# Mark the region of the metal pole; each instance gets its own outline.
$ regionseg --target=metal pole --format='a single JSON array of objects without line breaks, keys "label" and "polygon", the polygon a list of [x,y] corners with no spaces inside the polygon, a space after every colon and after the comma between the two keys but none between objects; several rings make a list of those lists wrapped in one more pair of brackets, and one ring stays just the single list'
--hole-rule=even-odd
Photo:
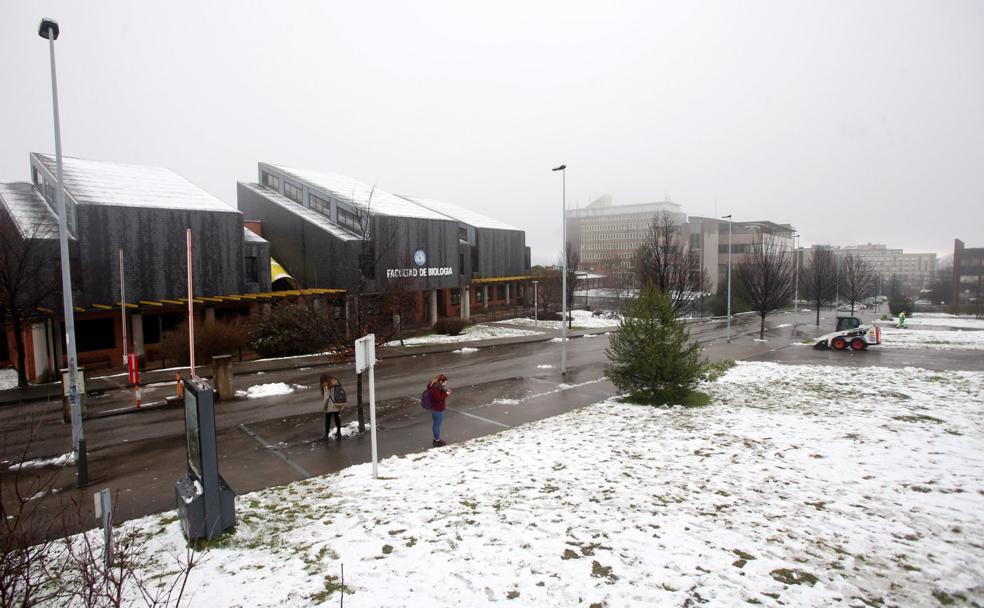
[{"label": "metal pole", "polygon": [[725,217],[727,217],[729,223],[728,240],[727,284],[727,342],[730,343],[731,337],[731,285],[732,263],[732,213]]},{"label": "metal pole", "polygon": [[378,460],[376,430],[376,412],[375,397],[374,374],[374,356],[373,358],[373,365],[369,365],[369,376],[368,380],[369,388],[370,414],[370,428],[372,456],[372,470],[374,478],[378,478]]},{"label": "metal pole", "polygon": [[195,353],[193,299],[192,270],[192,232],[190,228],[186,230],[186,249],[187,271],[187,291],[188,313],[189,338],[190,376],[195,378]]},{"label": "metal pole", "polygon": [[128,352],[126,315],[125,283],[124,278],[124,257],[123,250],[121,247],[119,251],[120,277],[121,299],[121,321],[122,331],[123,353],[123,365],[128,366],[128,360],[127,356]]},{"label": "metal pole", "polygon": [[795,259],[794,282],[794,328],[797,324],[798,306],[798,272],[800,259],[798,243],[800,235],[794,235],[794,253]]},{"label": "metal pole", "polygon": [[56,202],[59,218],[59,230],[63,309],[65,324],[69,382],[69,394],[73,441],[77,462],[77,487],[88,486],[87,465],[87,455],[85,445],[85,438],[78,392],[78,371],[74,319],[74,310],[68,244],[67,213],[64,190],[63,166],[58,101],[53,29],[49,27],[46,36],[49,43],[57,174],[58,186],[56,193]]},{"label": "metal pole", "polygon": [[567,332],[567,295],[566,291],[567,277],[567,250],[566,227],[566,165],[562,170],[562,232],[563,238],[562,269],[562,301],[561,350],[561,375],[566,376],[566,354]]},{"label": "metal pole", "polygon": [[534,292],[534,318],[535,326],[538,326],[538,281],[532,281],[533,288]]}]

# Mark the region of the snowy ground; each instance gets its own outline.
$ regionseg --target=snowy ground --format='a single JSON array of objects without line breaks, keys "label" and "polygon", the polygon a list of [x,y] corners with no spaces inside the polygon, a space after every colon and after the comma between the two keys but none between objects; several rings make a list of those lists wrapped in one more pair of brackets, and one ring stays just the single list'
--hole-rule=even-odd
[{"label": "snowy ground", "polygon": [[295,384],[291,385],[279,383],[271,383],[254,385],[245,390],[236,390],[236,397],[240,398],[252,399],[292,394],[296,390],[303,390],[309,387]]},{"label": "snowy ground", "polygon": [[17,387],[17,371],[13,368],[8,368],[6,369],[0,369],[0,390],[12,389]]},{"label": "snowy ground", "polygon": [[[513,328],[508,328],[485,324],[468,326],[459,336],[452,336],[436,334],[404,339],[405,346],[414,346],[455,343],[479,340],[516,337],[532,335],[536,335],[540,332]],[[386,346],[401,346],[398,340],[387,343]]]},{"label": "snowy ground", "polygon": [[[698,409],[660,409],[609,402],[460,444],[381,462],[379,480],[372,480],[369,465],[237,497],[237,530],[214,547],[188,581],[192,606],[302,606],[339,603],[338,578],[343,563],[347,606],[472,606],[519,600],[510,605],[545,606],[734,606],[929,605],[984,603],[984,379],[984,373],[808,366],[744,362],[706,389],[713,403]],[[172,512],[129,523],[150,537],[148,575],[168,567],[167,553],[180,554],[184,543]]]},{"label": "snowy ground", "polygon": [[[592,311],[579,310],[575,310],[570,312],[573,318],[573,329],[614,328],[618,326],[619,320],[616,318],[610,318],[602,316],[593,316]],[[530,318],[519,318],[495,322],[512,325],[534,326],[544,329],[560,330],[561,321],[550,321],[540,320],[535,322]]]},{"label": "snowy ground", "polygon": [[940,313],[920,313],[906,320],[906,329],[895,328],[896,320],[874,322],[882,328],[882,346],[887,348],[984,350],[984,320],[966,316],[959,316]]}]

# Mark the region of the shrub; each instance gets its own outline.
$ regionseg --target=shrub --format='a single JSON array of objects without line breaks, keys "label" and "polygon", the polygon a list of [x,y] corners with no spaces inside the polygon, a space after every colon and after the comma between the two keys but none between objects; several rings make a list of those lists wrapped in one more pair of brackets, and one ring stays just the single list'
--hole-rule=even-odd
[{"label": "shrub", "polygon": [[278,357],[298,355],[320,352],[331,342],[329,330],[333,322],[328,313],[322,309],[310,306],[302,301],[283,303],[273,307],[254,322],[251,330],[252,348],[263,357]]},{"label": "shrub", "polygon": [[[714,382],[726,373],[730,369],[736,365],[735,360],[725,359],[714,363],[709,362],[704,364],[702,372],[701,379],[708,382]],[[813,340],[807,341],[812,344]]]},{"label": "shrub", "polygon": [[904,310],[907,316],[912,316],[914,311],[914,304],[912,299],[905,297],[893,297],[888,302],[890,314],[897,317],[899,313]]},{"label": "shrub", "polygon": [[452,336],[460,335],[470,324],[469,322],[459,318],[441,318],[433,326],[434,333]]},{"label": "shrub", "polygon": [[619,390],[628,392],[630,401],[651,404],[684,403],[705,373],[705,367],[700,358],[700,346],[690,340],[686,324],[675,317],[670,298],[651,287],[646,287],[638,299],[630,303],[617,331],[612,335],[610,345],[606,352],[610,362],[608,376]]},{"label": "shrub", "polygon": [[[236,355],[249,345],[250,339],[248,325],[240,321],[217,321],[209,325],[195,324],[195,352],[197,364],[208,364],[214,355]],[[161,343],[161,352],[166,359],[181,364],[187,364],[189,360],[188,337],[188,326],[186,321],[174,330],[164,334]]]}]

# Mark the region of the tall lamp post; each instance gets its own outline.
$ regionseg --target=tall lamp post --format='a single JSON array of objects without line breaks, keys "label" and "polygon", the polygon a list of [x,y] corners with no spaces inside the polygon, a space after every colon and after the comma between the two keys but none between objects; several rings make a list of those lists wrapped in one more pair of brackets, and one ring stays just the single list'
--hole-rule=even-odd
[{"label": "tall lamp post", "polygon": [[538,324],[538,285],[539,281],[533,280],[532,282],[534,294],[534,318],[535,326],[539,325]]},{"label": "tall lamp post", "polygon": [[730,343],[731,337],[731,284],[732,262],[732,214],[721,217],[728,220],[728,250],[727,273],[727,342]]},{"label": "tall lamp post", "polygon": [[798,241],[801,235],[797,234],[794,234],[794,254],[795,258],[794,275],[794,329],[797,325],[798,305],[798,273],[800,261],[800,255]]},{"label": "tall lamp post", "polygon": [[552,169],[552,171],[561,171],[562,175],[562,312],[561,335],[561,375],[566,376],[566,353],[567,331],[567,292],[566,288],[567,278],[567,251],[566,228],[566,165],[564,164]]},{"label": "tall lamp post", "polygon": [[63,167],[60,131],[54,41],[59,37],[59,27],[56,21],[46,18],[41,21],[38,34],[49,41],[56,161],[58,186],[56,190],[56,204],[58,213],[63,304],[66,336],[70,409],[72,425],[73,445],[77,461],[77,487],[88,486],[86,445],[78,392],[78,371],[74,321],[74,314],[67,232],[67,212],[64,195]]}]

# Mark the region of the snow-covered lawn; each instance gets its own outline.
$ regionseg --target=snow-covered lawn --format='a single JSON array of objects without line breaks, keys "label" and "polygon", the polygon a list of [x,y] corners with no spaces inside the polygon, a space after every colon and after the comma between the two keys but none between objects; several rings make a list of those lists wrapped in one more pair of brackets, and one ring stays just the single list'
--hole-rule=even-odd
[{"label": "snow-covered lawn", "polygon": [[17,387],[17,371],[13,368],[9,368],[5,369],[0,369],[0,390],[5,390],[15,388]]},{"label": "snow-covered lawn", "polygon": [[891,348],[924,349],[937,349],[984,350],[984,331],[966,330],[934,330],[911,326],[904,329],[898,329],[891,327],[881,327],[882,347]]},{"label": "snow-covered lawn", "polygon": [[[454,336],[435,334],[404,339],[404,346],[416,346],[438,344],[445,344],[481,340],[527,336],[540,334],[540,332],[515,328],[500,327],[492,324],[480,324],[467,327],[461,334]],[[398,340],[387,343],[386,346],[395,347],[401,345]]]},{"label": "snow-covered lawn", "polygon": [[302,390],[308,388],[301,385],[291,385],[284,383],[268,383],[264,384],[254,385],[245,390],[240,390],[236,391],[236,397],[241,398],[252,399],[276,396],[287,395],[292,393],[296,390]]},{"label": "snow-covered lawn", "polygon": [[[581,310],[575,310],[570,312],[573,319],[573,329],[581,329],[612,328],[617,327],[619,322],[618,318],[611,318],[604,316],[594,316],[591,311]],[[530,318],[518,318],[495,322],[512,325],[533,326],[545,329],[560,330],[561,321],[547,321],[543,320],[535,321]]]},{"label": "snow-covered lawn", "polygon": [[[984,373],[743,363],[704,389],[713,399],[708,407],[662,409],[608,402],[449,447],[382,461],[379,480],[372,480],[369,464],[237,498],[237,526],[191,574],[191,607],[336,605],[338,579],[343,563],[347,606],[476,606],[516,599],[516,606],[730,606],[933,605],[947,601],[984,603]],[[149,575],[167,566],[167,553],[180,554],[184,543],[172,512],[131,522],[149,537],[148,553],[159,563],[146,569]]]},{"label": "snow-covered lawn", "polygon": [[[978,319],[974,317],[966,315],[954,315],[943,313],[918,313],[906,319],[906,327],[928,327],[979,330],[984,331],[984,319]],[[898,320],[893,316],[890,321],[885,321],[879,320],[875,322],[877,325],[894,327]]]}]

